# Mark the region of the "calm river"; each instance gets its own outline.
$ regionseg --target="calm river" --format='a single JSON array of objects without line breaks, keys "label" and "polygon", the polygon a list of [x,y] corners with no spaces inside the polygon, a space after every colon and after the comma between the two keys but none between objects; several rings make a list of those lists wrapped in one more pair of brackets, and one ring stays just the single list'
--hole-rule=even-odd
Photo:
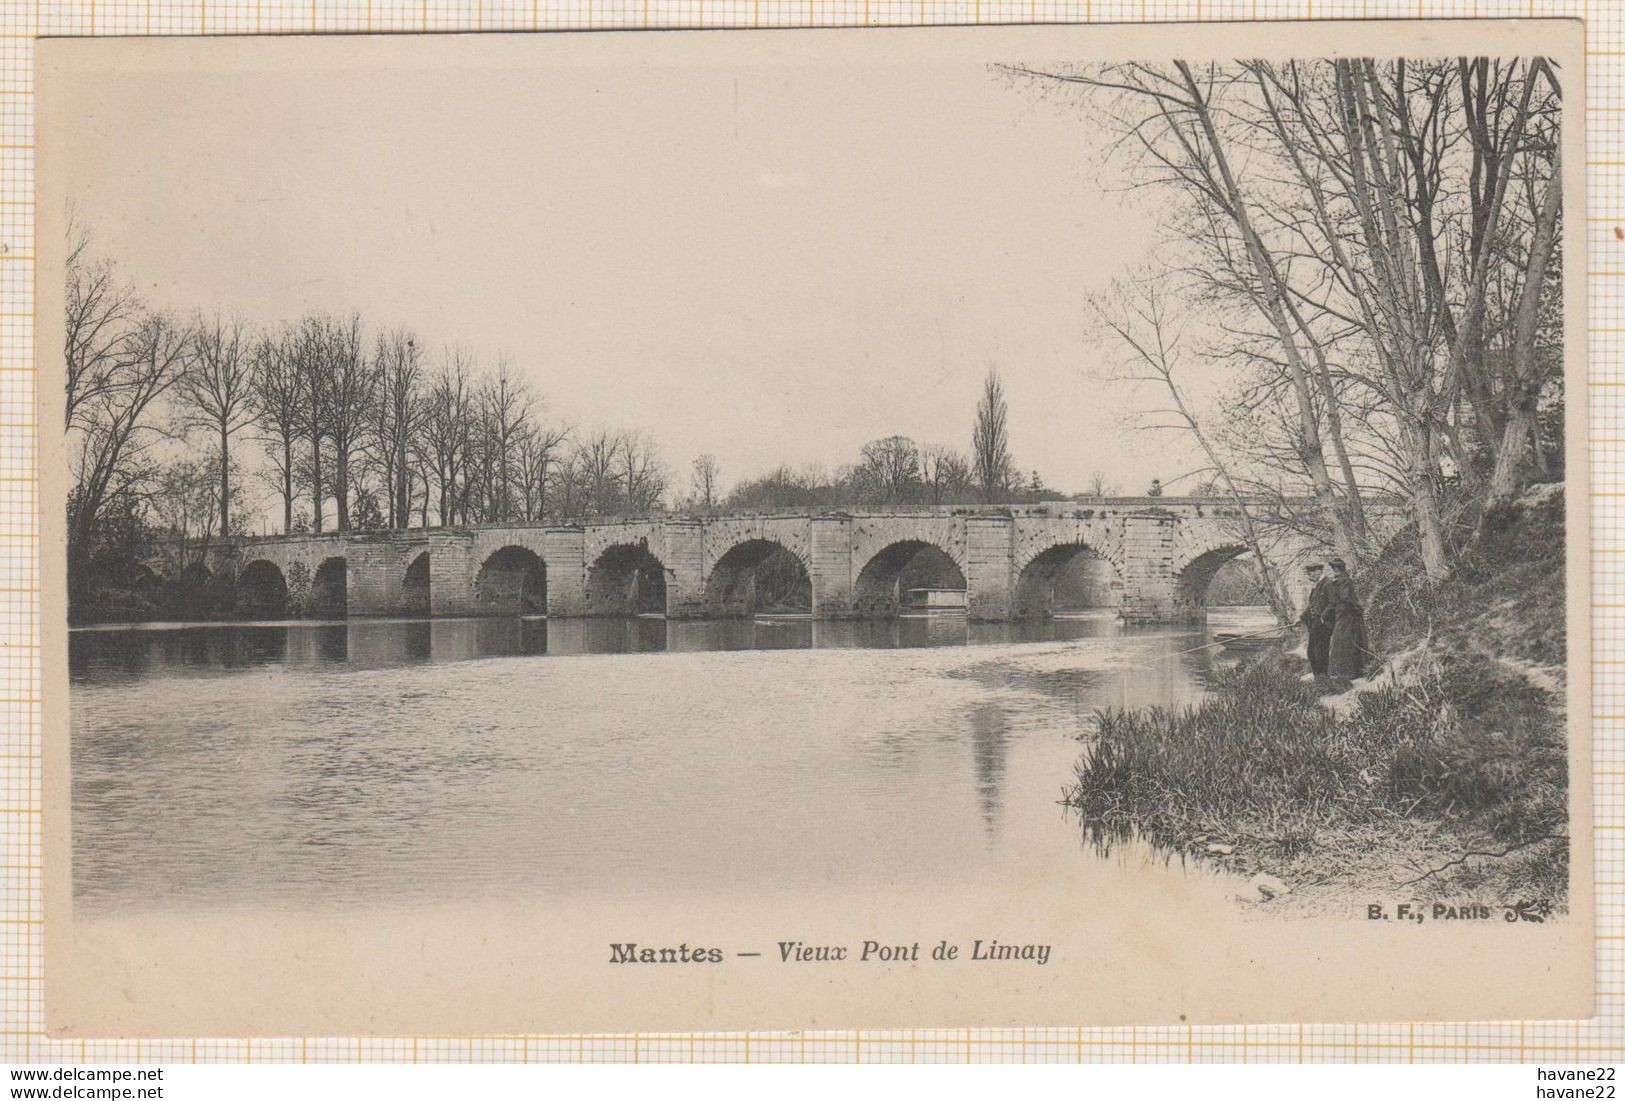
[{"label": "calm river", "polygon": [[1080,751],[1079,734],[1096,708],[1185,703],[1202,695],[1219,648],[1197,649],[1217,632],[1267,628],[1267,612],[1216,612],[1208,628],[1122,628],[1105,613],[1028,626],[968,624],[958,617],[909,618],[889,623],[507,619],[168,626],[75,630],[70,642],[75,907],[87,915],[249,907],[257,910],[432,906],[452,900],[622,900],[725,888],[796,895],[838,880],[847,889],[971,890],[1019,869],[1098,861],[1057,802]]}]

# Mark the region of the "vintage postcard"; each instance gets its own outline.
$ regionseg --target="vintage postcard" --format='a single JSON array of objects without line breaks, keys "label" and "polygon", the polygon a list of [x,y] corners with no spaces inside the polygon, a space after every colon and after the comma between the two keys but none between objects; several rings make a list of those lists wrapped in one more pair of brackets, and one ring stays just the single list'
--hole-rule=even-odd
[{"label": "vintage postcard", "polygon": [[1535,21],[59,40],[38,43],[38,332],[44,600],[46,1010],[55,1036],[364,1035],[1589,1017],[1592,997],[1581,25]]}]

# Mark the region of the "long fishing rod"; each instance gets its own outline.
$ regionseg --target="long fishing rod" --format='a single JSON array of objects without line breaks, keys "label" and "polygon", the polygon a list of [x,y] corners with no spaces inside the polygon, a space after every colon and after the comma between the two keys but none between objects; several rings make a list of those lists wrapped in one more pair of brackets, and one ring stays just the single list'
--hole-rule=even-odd
[{"label": "long fishing rod", "polygon": [[1172,656],[1179,656],[1215,646],[1222,646],[1234,641],[1265,639],[1277,636],[1281,631],[1295,630],[1296,624],[1282,624],[1266,631],[1251,634],[1233,635],[1221,640],[1216,640],[1183,650],[1175,652]]}]

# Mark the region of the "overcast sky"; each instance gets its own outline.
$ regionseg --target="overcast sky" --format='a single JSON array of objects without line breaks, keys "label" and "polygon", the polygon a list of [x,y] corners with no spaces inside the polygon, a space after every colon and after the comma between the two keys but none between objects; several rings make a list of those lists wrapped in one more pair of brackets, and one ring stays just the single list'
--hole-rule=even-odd
[{"label": "overcast sky", "polygon": [[459,39],[456,49],[375,49],[354,38],[290,60],[291,43],[239,42],[197,66],[183,52],[112,52],[73,62],[71,78],[42,86],[72,118],[50,154],[71,169],[52,176],[93,236],[95,250],[122,265],[154,305],[238,314],[255,324],[293,318],[308,310],[358,311],[369,328],[408,327],[426,350],[456,343],[487,365],[504,356],[541,396],[549,419],[647,429],[682,487],[694,455],[715,453],[727,485],[778,464],[850,462],[865,441],[894,432],[968,449],[974,408],[987,368],[1003,373],[1016,460],[1064,491],[1081,490],[1095,469],[1130,493],[1189,468],[1173,440],[1122,431],[1127,395],[1089,379],[1108,353],[1084,310],[1085,297],[1149,256],[1156,238],[1144,195],[1128,201],[1100,171],[1102,140],[1081,109],[1044,101],[988,72],[986,57],[811,49],[775,35],[782,57],[670,35],[651,46],[624,34],[602,50],[527,38]]}]

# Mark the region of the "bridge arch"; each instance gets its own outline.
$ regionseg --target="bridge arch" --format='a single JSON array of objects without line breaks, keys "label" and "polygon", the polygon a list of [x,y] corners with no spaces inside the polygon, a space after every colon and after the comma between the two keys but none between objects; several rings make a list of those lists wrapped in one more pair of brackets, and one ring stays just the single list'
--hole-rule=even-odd
[{"label": "bridge arch", "polygon": [[495,550],[482,563],[475,580],[474,593],[475,610],[482,615],[508,615],[547,614],[547,578],[545,561],[529,548],[510,544]]},{"label": "bridge arch", "polygon": [[646,540],[611,545],[601,552],[587,568],[585,600],[588,614],[629,616],[643,614],[666,614],[668,610],[668,578],[672,572],[650,550]]},{"label": "bridge arch", "polygon": [[906,590],[920,588],[968,590],[964,565],[947,551],[934,543],[916,539],[906,539],[889,544],[877,552],[863,565],[853,586],[853,611],[859,618],[890,618],[900,613]]},{"label": "bridge arch", "polygon": [[1244,556],[1252,557],[1250,548],[1237,540],[1210,545],[1191,556],[1175,570],[1175,605],[1178,610],[1197,611],[1206,607],[1210,587],[1214,578],[1223,567]]},{"label": "bridge arch", "polygon": [[404,573],[402,584],[401,607],[404,613],[410,615],[428,615],[431,607],[431,559],[429,550],[423,550],[412,557]]},{"label": "bridge arch", "polygon": [[812,585],[807,563],[802,556],[776,540],[753,536],[736,543],[717,559],[706,580],[705,603],[707,614],[715,617],[734,618],[748,617],[759,611],[810,613],[812,609]]},{"label": "bridge arch", "polygon": [[270,560],[258,559],[248,563],[238,574],[236,590],[237,609],[241,614],[251,617],[282,617],[288,615],[288,588],[282,569]]},{"label": "bridge arch", "polygon": [[341,617],[347,614],[348,587],[347,580],[348,565],[345,556],[332,556],[322,560],[312,576],[307,608],[309,614],[321,617]]},{"label": "bridge arch", "polygon": [[1058,612],[1097,608],[1119,608],[1123,602],[1125,583],[1119,564],[1094,546],[1081,541],[1053,544],[1034,555],[1017,572],[1011,616],[1018,619],[1049,619]]}]

